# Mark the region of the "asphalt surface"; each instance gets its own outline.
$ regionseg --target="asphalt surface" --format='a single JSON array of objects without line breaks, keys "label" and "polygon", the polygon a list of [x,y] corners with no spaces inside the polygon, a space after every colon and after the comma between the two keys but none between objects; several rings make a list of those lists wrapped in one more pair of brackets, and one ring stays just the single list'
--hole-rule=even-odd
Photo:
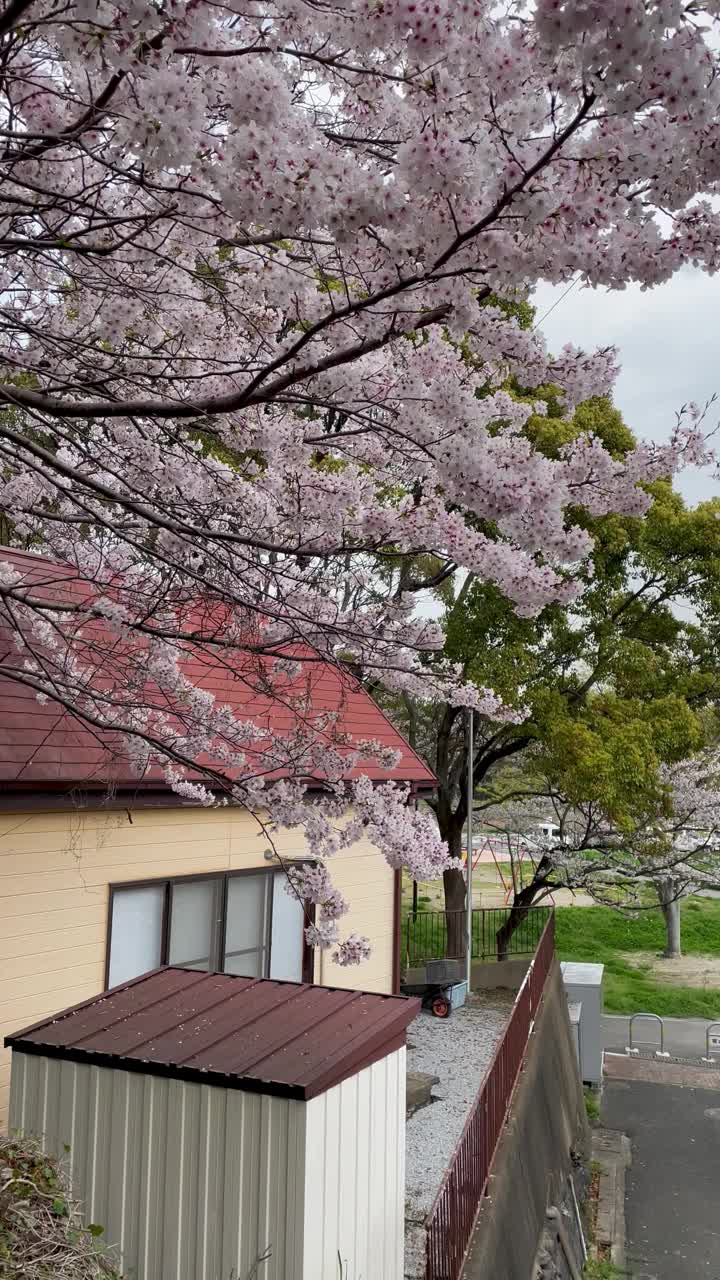
[{"label": "asphalt surface", "polygon": [[[676,1057],[698,1059],[706,1054],[706,1029],[711,1024],[705,1019],[691,1019],[663,1018],[665,1051]],[[603,1015],[603,1044],[606,1049],[624,1052],[629,1043],[629,1017],[616,1015]],[[652,1019],[636,1019],[633,1030],[633,1043],[646,1052],[659,1048],[659,1024]],[[720,1065],[720,1052],[715,1055]],[[720,1036],[720,1024],[715,1029]]]},{"label": "asphalt surface", "polygon": [[627,1267],[632,1280],[720,1280],[720,1215],[717,1208],[720,1183],[720,1091],[635,1080],[606,1079],[602,1103],[602,1125],[627,1134],[632,1143],[632,1164],[627,1173],[626,1190]]}]

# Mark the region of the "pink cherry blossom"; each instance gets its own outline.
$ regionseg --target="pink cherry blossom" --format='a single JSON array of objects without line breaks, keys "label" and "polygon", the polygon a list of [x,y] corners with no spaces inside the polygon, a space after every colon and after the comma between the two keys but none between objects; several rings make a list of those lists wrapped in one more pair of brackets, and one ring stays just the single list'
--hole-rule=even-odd
[{"label": "pink cherry blossom", "polygon": [[[353,816],[347,819],[347,748],[340,725],[312,712],[312,662],[352,663],[368,680],[474,707],[480,715],[520,717],[450,666],[429,677],[421,655],[442,646],[442,633],[417,611],[415,589],[380,590],[387,552],[434,554],[444,566],[495,583],[525,616],[575,597],[587,572],[590,539],[567,517],[570,509],[643,515],[647,480],[707,458],[702,421],[689,409],[668,446],[641,445],[624,459],[612,458],[597,439],[584,436],[552,460],[538,453],[525,434],[534,388],[553,383],[567,407],[611,390],[618,363],[615,350],[549,352],[539,331],[520,328],[508,309],[540,279],[606,289],[657,285],[690,263],[713,273],[720,264],[720,86],[716,0],[538,0],[534,6],[499,6],[486,0],[243,1],[70,0],[60,18],[51,0],[26,0],[0,15],[3,58],[0,254],[0,505],[16,541],[39,550],[58,567],[52,591],[0,564],[0,623],[12,638],[0,671],[124,744],[139,774],[160,764],[168,784],[191,803],[244,803],[270,824],[301,826],[313,858],[325,864],[365,831],[393,865],[437,876],[448,853],[399,788],[352,786]],[[256,728],[200,687],[186,660],[222,663],[239,651],[249,687],[292,708],[293,730],[259,750]],[[330,883],[307,881],[307,894],[320,913],[311,937],[347,964],[363,957],[365,942],[339,938],[340,901]],[[324,802],[308,802],[307,777],[326,778]],[[355,744],[353,761],[379,757],[377,744]]]}]

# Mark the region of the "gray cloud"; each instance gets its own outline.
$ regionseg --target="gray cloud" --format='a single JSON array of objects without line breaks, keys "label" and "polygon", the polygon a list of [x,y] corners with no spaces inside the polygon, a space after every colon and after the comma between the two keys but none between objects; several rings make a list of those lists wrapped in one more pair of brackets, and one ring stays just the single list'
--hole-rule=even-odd
[{"label": "gray cloud", "polygon": [[[669,283],[645,292],[635,285],[621,292],[603,292],[577,286],[560,302],[565,287],[539,286],[533,300],[540,318],[556,305],[540,326],[552,351],[570,342],[585,349],[614,345],[619,349],[621,368],[614,399],[633,431],[643,439],[666,440],[674,424],[676,412],[686,403],[693,400],[702,405],[720,390],[720,280],[686,267]],[[689,469],[680,476],[677,484],[689,502],[720,496],[720,482],[710,470]],[[720,420],[720,399],[710,410],[705,424],[713,429]]]}]

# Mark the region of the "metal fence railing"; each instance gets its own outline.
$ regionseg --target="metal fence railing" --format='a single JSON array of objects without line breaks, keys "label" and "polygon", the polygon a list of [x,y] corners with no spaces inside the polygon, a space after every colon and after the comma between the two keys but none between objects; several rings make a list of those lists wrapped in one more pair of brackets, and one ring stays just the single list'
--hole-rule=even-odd
[{"label": "metal fence railing", "polygon": [[541,1001],[554,953],[554,914],[549,914],[533,960],[516,998],[506,1030],[483,1080],[426,1222],[426,1280],[458,1280],[463,1266],[480,1205],[486,1190],[495,1154],[523,1060],[536,1012]]},{"label": "metal fence railing", "polygon": [[[413,912],[409,910],[405,920],[404,937],[404,967],[419,966],[428,960],[465,957],[466,912],[437,910]],[[510,914],[509,908],[476,908],[472,914],[472,958],[480,960],[495,958],[498,952],[498,934],[507,921]],[[520,919],[507,943],[506,954],[510,956],[532,955],[536,950],[551,911],[548,906],[535,906],[516,910],[516,919]]]}]

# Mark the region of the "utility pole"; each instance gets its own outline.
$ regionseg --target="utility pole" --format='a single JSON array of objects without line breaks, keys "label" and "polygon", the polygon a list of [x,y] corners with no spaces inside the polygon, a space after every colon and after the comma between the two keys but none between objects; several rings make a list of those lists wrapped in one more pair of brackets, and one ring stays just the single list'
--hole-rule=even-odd
[{"label": "utility pole", "polygon": [[466,968],[467,994],[470,995],[472,978],[472,911],[473,907],[472,890],[472,860],[473,810],[474,788],[473,784],[474,768],[474,713],[472,708],[468,708],[467,735],[467,848],[466,875],[466,911],[467,915]]},{"label": "utility pole", "polygon": [[[416,879],[413,879],[412,894],[412,908],[413,924],[417,924],[418,900],[418,883]],[[414,806],[416,812],[418,811],[419,805],[418,797],[415,795]]]}]

